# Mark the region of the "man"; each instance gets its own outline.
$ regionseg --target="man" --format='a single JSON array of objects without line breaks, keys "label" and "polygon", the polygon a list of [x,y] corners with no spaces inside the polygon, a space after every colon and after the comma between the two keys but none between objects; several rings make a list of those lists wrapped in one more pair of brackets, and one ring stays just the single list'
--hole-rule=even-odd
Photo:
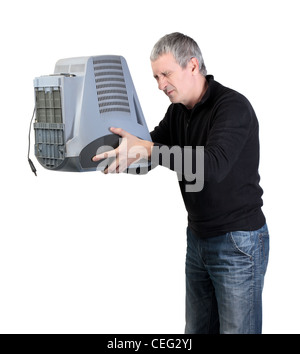
[{"label": "man", "polygon": [[[197,147],[204,146],[204,184],[202,189],[190,192],[186,188],[189,184],[182,168],[178,176],[183,175],[179,182],[188,215],[186,269],[186,333],[216,333],[247,334],[262,333],[262,293],[269,252],[269,236],[265,218],[261,209],[263,192],[259,184],[259,131],[257,118],[251,105],[245,97],[235,91],[225,87],[215,81],[213,76],[207,74],[202,55],[197,43],[189,37],[179,33],[172,33],[161,38],[154,47],[151,54],[151,63],[154,77],[157,81],[159,89],[164,91],[172,103],[163,119],[151,134],[153,142],[143,141],[120,129],[112,128],[112,132],[124,137],[117,150],[93,157],[95,161],[112,156],[116,156],[115,160],[104,172],[123,172],[137,157],[152,159],[155,149],[163,146],[184,148],[188,146],[195,152]],[[200,163],[196,153],[189,154],[193,167]],[[167,165],[176,171],[181,163]],[[164,165],[164,159],[158,157],[158,163]]]}]

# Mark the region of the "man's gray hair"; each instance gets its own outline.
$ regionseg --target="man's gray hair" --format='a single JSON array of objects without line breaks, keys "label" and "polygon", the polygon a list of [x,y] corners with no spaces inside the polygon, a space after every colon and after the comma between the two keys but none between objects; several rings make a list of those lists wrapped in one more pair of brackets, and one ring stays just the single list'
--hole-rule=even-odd
[{"label": "man's gray hair", "polygon": [[188,62],[194,57],[198,60],[199,64],[200,73],[205,76],[207,75],[207,71],[204,62],[201,51],[197,43],[191,38],[179,32],[168,34],[161,38],[154,46],[150,56],[151,61],[157,60],[161,55],[169,53],[173,54],[176,61],[183,69],[187,66]]}]

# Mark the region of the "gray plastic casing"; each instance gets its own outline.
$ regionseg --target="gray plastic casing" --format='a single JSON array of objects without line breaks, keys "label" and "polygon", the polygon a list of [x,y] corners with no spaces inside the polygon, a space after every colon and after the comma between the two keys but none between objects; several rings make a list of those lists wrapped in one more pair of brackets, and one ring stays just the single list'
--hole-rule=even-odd
[{"label": "gray plastic casing", "polygon": [[[35,134],[35,155],[42,166],[51,170],[74,171],[94,171],[105,168],[92,161],[92,157],[100,151],[106,151],[109,147],[114,148],[118,146],[120,137],[110,132],[110,127],[121,128],[142,139],[152,141],[126,61],[122,56],[111,55],[60,59],[55,66],[54,75],[42,76],[34,79],[36,110],[36,119],[34,124]],[[132,169],[148,167],[148,161],[141,161],[131,166]]]}]

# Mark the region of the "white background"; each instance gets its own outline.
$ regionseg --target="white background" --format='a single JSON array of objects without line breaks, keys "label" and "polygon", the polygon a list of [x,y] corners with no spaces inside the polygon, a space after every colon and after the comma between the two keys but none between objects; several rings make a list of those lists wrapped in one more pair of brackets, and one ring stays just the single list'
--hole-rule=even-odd
[{"label": "white background", "polygon": [[149,54],[155,42],[166,33],[180,31],[194,38],[201,48],[208,71],[218,81],[243,93],[252,103],[260,122],[261,154],[261,183],[264,190],[264,209],[268,222],[271,240],[271,253],[264,294],[264,333],[300,333],[299,310],[300,287],[299,282],[299,123],[299,29],[298,1],[289,0],[209,1],[122,1],[63,0],[41,1],[11,1],[0,4],[1,62],[1,184],[0,295],[0,333],[182,333],[184,329],[184,275],[186,214],[174,172],[159,167],[146,176],[111,175],[105,176],[101,172],[81,173],[48,172],[39,165],[32,153],[32,158],[38,170],[38,178],[33,175],[27,163],[28,130],[34,104],[33,77],[53,73],[55,62],[60,58],[118,53],[126,57],[150,131],[162,119],[169,104],[168,99],[158,90],[150,68]]}]

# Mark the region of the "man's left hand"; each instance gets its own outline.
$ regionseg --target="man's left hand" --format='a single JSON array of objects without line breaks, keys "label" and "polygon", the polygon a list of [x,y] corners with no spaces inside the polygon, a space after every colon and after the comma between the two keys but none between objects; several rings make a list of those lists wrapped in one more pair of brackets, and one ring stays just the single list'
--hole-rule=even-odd
[{"label": "man's left hand", "polygon": [[148,160],[151,156],[152,148],[154,144],[152,142],[140,139],[124,130],[120,128],[115,128],[111,127],[110,131],[122,137],[122,140],[120,144],[116,149],[105,152],[97,155],[92,158],[94,162],[98,161],[112,157],[115,157],[114,161],[104,170],[104,174],[111,173],[120,173],[125,171],[132,163],[137,162],[142,159]]}]

